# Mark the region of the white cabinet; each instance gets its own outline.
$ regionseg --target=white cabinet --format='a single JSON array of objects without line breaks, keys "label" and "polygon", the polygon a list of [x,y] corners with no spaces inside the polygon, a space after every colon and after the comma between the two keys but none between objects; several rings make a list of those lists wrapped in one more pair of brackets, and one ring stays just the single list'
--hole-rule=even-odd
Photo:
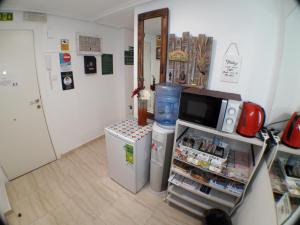
[{"label": "white cabinet", "polygon": [[[130,145],[133,146],[133,152],[135,152],[134,146],[134,142],[129,142],[111,133],[107,132],[106,135],[106,143],[108,152],[107,153],[108,160],[109,176],[122,185],[133,192],[135,192],[136,188],[135,181],[135,173],[134,175],[135,167],[135,163],[132,164],[126,161],[126,145]],[[135,158],[133,158],[133,161],[135,161]]]},{"label": "white cabinet", "polygon": [[106,128],[105,133],[106,139],[109,176],[118,183],[130,191],[134,193],[139,191],[149,179],[149,173],[150,155],[152,126],[151,124],[143,127],[138,126],[136,120],[126,120]]}]

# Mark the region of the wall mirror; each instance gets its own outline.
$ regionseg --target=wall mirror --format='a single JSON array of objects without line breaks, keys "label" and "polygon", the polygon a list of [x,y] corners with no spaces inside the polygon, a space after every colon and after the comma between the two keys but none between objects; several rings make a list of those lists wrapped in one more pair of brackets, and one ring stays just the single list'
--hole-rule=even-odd
[{"label": "wall mirror", "polygon": [[154,107],[154,85],[158,83],[162,83],[166,81],[167,55],[168,27],[168,8],[164,8],[144,13],[138,15],[138,87],[141,88],[143,87],[150,92],[150,99],[147,104],[148,118],[153,119]]}]

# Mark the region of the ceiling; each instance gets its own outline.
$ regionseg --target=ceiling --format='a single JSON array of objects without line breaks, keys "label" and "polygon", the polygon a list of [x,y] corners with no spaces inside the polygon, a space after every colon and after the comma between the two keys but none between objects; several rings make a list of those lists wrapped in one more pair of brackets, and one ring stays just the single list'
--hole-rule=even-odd
[{"label": "ceiling", "polygon": [[4,0],[1,6],[1,10],[10,10],[29,11],[47,13],[53,15],[62,16],[77,19],[99,23],[106,24],[117,27],[122,27],[133,28],[133,15],[134,7],[143,3],[149,2],[153,0],[75,0],[9,0]]},{"label": "ceiling", "polygon": [[134,10],[133,8],[129,8],[129,9],[119,11],[115,13],[105,16],[104,16],[96,21],[95,21],[96,23],[108,25],[119,28],[124,28],[133,29],[134,27]]}]

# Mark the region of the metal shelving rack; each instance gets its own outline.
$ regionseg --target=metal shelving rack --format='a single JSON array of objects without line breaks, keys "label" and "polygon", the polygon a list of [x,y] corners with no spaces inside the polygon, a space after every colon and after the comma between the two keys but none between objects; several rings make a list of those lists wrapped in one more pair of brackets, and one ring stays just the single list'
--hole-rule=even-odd
[{"label": "metal shelving rack", "polygon": [[[257,138],[246,138],[234,133],[231,134],[218,131],[212,128],[207,127],[192,123],[180,120],[177,120],[175,134],[171,166],[167,194],[167,202],[183,209],[199,217],[203,217],[205,210],[213,208],[220,208],[227,212],[231,215],[243,201],[245,194],[259,164],[263,157],[264,151],[266,147],[266,141],[262,141]],[[175,152],[178,145],[177,140],[183,133],[186,128],[193,129],[199,131],[201,135],[208,137],[212,137],[216,136],[221,138],[232,146],[235,151],[238,149],[247,152],[254,157],[251,163],[247,181],[233,178],[228,176],[222,172],[218,173],[186,161],[178,159]],[[182,170],[174,164],[174,160],[177,160],[185,164],[202,171],[227,180],[237,182],[244,185],[243,192],[239,194],[205,182],[191,176],[191,174]],[[183,177],[200,185],[204,185],[211,188],[209,194],[199,191],[177,182],[173,182],[175,175]],[[253,154],[249,151],[253,150]]]}]

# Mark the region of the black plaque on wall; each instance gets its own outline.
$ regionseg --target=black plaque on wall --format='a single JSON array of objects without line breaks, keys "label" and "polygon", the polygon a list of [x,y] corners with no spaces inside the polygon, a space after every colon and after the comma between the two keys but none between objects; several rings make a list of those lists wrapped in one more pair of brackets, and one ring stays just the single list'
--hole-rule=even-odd
[{"label": "black plaque on wall", "polygon": [[101,60],[102,66],[102,75],[106,75],[113,74],[113,55],[111,54],[102,54]]},{"label": "black plaque on wall", "polygon": [[85,74],[93,74],[97,73],[97,66],[96,57],[94,56],[84,56],[84,62]]},{"label": "black plaque on wall", "polygon": [[61,72],[61,76],[62,86],[63,90],[67,90],[74,89],[74,80],[72,71],[68,71],[66,72]]},{"label": "black plaque on wall", "polygon": [[128,50],[125,50],[124,53],[124,64],[127,65],[134,65],[134,52],[133,47],[129,46]]}]

